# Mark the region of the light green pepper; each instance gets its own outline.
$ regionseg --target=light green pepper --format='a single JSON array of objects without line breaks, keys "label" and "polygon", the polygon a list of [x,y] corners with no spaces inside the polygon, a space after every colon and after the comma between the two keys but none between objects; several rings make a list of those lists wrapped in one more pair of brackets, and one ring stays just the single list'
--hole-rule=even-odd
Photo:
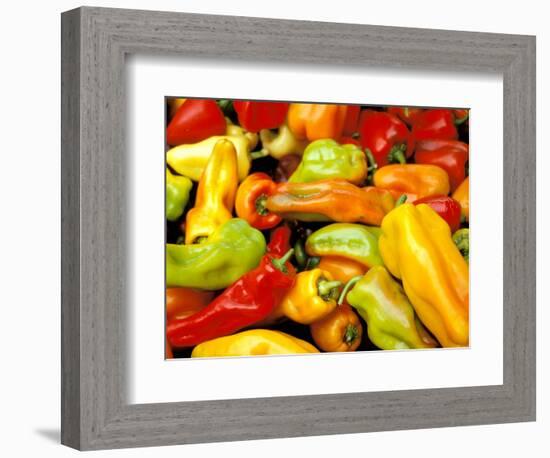
[{"label": "light green pepper", "polygon": [[176,221],[182,214],[188,202],[190,193],[192,186],[192,181],[188,178],[184,176],[178,176],[174,175],[166,168],[166,219],[169,221]]}]

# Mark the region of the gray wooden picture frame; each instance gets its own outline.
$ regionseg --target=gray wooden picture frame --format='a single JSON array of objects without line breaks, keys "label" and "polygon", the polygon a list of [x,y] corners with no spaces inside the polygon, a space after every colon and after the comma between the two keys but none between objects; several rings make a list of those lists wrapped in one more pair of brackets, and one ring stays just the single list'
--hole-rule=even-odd
[{"label": "gray wooden picture frame", "polygon": [[[236,17],[84,7],[62,13],[62,443],[81,450],[288,437],[481,424],[535,421],[535,267],[535,37],[527,36]],[[133,405],[126,402],[125,337],[126,278],[125,209],[126,178],[125,159],[125,55],[139,53],[276,62],[434,69],[502,73],[504,84],[504,331],[503,385],[268,398]]]}]

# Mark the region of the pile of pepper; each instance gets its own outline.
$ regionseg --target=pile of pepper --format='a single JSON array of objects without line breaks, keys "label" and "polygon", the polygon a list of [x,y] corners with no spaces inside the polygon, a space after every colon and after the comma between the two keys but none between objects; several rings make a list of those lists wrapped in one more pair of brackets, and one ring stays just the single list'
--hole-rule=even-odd
[{"label": "pile of pepper", "polygon": [[469,110],[447,109],[167,98],[166,157],[166,323],[167,357],[206,357],[456,347],[469,345],[469,191],[468,166]]}]

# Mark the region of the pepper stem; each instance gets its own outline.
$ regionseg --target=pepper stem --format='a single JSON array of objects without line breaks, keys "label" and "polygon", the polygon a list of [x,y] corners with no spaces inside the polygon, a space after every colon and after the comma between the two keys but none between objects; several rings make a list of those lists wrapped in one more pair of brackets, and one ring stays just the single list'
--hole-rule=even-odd
[{"label": "pepper stem", "polygon": [[370,149],[366,148],[365,149],[364,151],[368,161],[369,167],[368,165],[368,169],[369,171],[374,170],[378,168],[378,166]]},{"label": "pepper stem", "polygon": [[257,151],[255,151],[250,153],[250,158],[253,160],[268,156],[269,155],[269,151],[265,148],[262,149]]},{"label": "pepper stem", "polygon": [[268,214],[269,212],[266,207],[266,202],[268,197],[266,194],[262,194],[256,199],[255,203],[255,207],[256,211],[259,215],[264,216]]},{"label": "pepper stem", "polygon": [[388,162],[392,163],[396,163],[405,164],[406,162],[406,158],[405,153],[407,146],[404,144],[402,144],[398,146],[397,145],[393,147],[388,155]]},{"label": "pepper stem", "polygon": [[333,281],[323,280],[318,282],[317,286],[318,292],[318,296],[322,298],[326,298],[330,299],[336,289],[336,292],[343,283],[340,281],[335,280]]},{"label": "pepper stem", "polygon": [[398,199],[395,204],[395,208],[405,203],[407,199],[407,195],[406,194],[402,194]]},{"label": "pepper stem", "polygon": [[285,265],[288,260],[292,257],[294,253],[294,249],[292,248],[286,252],[281,258],[271,258],[271,262],[275,268],[284,273],[287,273],[288,271],[287,267]]},{"label": "pepper stem", "polygon": [[338,305],[342,305],[348,292],[363,276],[359,275],[352,278],[347,282],[342,291],[338,300]]},{"label": "pepper stem", "polygon": [[350,323],[346,327],[343,338],[345,345],[346,343],[349,347],[357,338],[359,333],[357,326],[354,325]]}]

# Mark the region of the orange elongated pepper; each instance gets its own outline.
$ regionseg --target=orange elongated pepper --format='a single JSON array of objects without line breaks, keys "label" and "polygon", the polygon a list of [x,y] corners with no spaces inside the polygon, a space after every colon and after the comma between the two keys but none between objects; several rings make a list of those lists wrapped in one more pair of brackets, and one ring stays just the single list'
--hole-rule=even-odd
[{"label": "orange elongated pepper", "polygon": [[378,226],[386,214],[394,208],[395,202],[391,192],[380,188],[372,187],[361,188],[341,179],[331,179],[305,183],[281,183],[277,189],[266,201],[266,208],[271,212],[278,214],[283,218],[304,221],[322,221],[355,222]]},{"label": "orange elongated pepper", "polygon": [[348,304],[344,303],[336,308],[328,315],[322,319],[310,325],[310,331],[313,339],[317,347],[324,351],[331,352],[342,352],[355,351],[359,346],[361,342],[363,329],[360,321],[357,315]]},{"label": "orange elongated pepper", "polygon": [[287,124],[291,131],[298,140],[307,140],[311,141],[328,138],[338,140],[342,136],[345,124],[348,109],[348,105],[293,103],[290,105],[287,117]]},{"label": "orange elongated pepper", "polygon": [[188,212],[185,225],[185,244],[191,244],[209,236],[225,222],[232,218],[232,214],[238,183],[237,154],[233,143],[223,138],[215,144],[214,148],[200,179],[195,200],[195,207]]},{"label": "orange elongated pepper", "polygon": [[379,249],[385,265],[394,277],[401,279],[406,294],[422,322],[444,347],[454,347],[467,346],[469,342],[469,272],[468,265],[453,242],[449,226],[432,208],[425,204],[416,205],[404,204],[395,208],[385,217],[381,227],[382,233],[379,240]]},{"label": "orange elongated pepper", "polygon": [[450,185],[447,173],[441,168],[437,166],[421,164],[395,164],[385,166],[377,170],[374,175],[374,185],[381,188],[395,190],[405,193],[415,194],[418,199],[425,197],[437,195],[448,195],[450,191]]},{"label": "orange elongated pepper", "polygon": [[464,218],[469,222],[469,177],[466,178],[457,188],[454,192],[452,196],[460,205],[461,209],[461,213]]},{"label": "orange elongated pepper", "polygon": [[184,318],[193,314],[201,310],[209,304],[214,297],[214,292],[182,287],[166,288],[166,320],[169,321],[175,318]]}]

